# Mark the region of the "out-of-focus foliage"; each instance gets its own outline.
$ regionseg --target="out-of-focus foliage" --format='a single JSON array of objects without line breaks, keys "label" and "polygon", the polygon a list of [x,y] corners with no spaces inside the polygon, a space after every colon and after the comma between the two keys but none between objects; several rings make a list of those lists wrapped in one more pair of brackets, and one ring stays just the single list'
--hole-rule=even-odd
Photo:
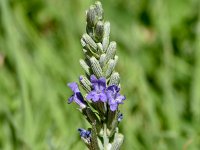
[{"label": "out-of-focus foliage", "polygon": [[[122,92],[128,97],[121,109],[124,114],[124,119],[120,125],[120,130],[125,136],[125,142],[122,149],[127,150],[199,150],[200,146],[200,27],[200,0],[107,0],[102,2],[105,12],[105,20],[111,21],[111,39],[118,43],[118,49],[119,61],[117,69],[121,76],[121,82]],[[70,81],[78,81],[78,77],[83,71],[79,64],[79,60],[82,56],[80,38],[85,31],[85,10],[95,1],[87,0],[0,0],[0,150],[27,150],[31,149],[38,150],[53,149],[64,150],[76,150],[84,148],[77,131],[78,127],[87,127],[87,123],[82,118],[75,104],[67,105],[67,98],[71,95],[70,91],[65,84]]]}]

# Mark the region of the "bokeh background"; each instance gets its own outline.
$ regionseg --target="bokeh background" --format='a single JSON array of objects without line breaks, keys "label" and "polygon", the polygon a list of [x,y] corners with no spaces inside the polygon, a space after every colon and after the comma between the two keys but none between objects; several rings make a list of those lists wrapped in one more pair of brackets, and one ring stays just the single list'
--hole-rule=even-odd
[{"label": "bokeh background", "polygon": [[[111,39],[118,43],[118,50],[119,62],[116,70],[120,72],[122,92],[127,98],[124,105],[120,108],[124,114],[124,118],[120,126],[120,131],[126,136],[122,149],[129,150],[200,150],[200,144],[200,0],[105,0],[101,2],[104,8],[105,20],[111,21]],[[95,1],[91,0],[0,0],[0,150],[79,150],[85,148],[76,129],[88,126],[74,104],[68,105],[67,98],[72,94],[66,85],[67,82],[78,81],[79,75],[84,73],[79,64],[79,59],[83,57],[81,48],[80,39],[85,30],[85,11]]]}]

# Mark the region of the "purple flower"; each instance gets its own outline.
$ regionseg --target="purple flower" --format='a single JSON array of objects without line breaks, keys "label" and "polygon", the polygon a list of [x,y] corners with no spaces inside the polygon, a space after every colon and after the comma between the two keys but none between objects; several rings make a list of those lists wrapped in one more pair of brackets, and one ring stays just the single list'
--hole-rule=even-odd
[{"label": "purple flower", "polygon": [[117,118],[118,122],[121,122],[123,118],[123,114],[121,113],[119,113]]},{"label": "purple flower", "polygon": [[82,109],[86,107],[86,104],[80,91],[76,82],[71,82],[73,83],[69,83],[68,85],[70,88],[74,93],[68,100],[68,103],[74,102],[73,101],[79,105]]},{"label": "purple flower", "polygon": [[90,80],[92,84],[92,91],[88,93],[87,97],[85,97],[89,100],[92,100],[94,102],[100,101],[103,102],[107,102],[107,97],[105,92],[106,86],[106,79],[103,77],[102,77],[98,79],[93,75],[91,75]]},{"label": "purple flower", "polygon": [[91,141],[91,131],[80,128],[78,130],[82,139],[84,139],[84,141],[85,141],[89,144]]},{"label": "purple flower", "polygon": [[80,132],[80,136],[84,138],[88,138],[91,137],[91,131],[83,129],[84,128],[79,128],[78,131]]},{"label": "purple flower", "polygon": [[115,85],[113,85],[109,86],[106,90],[107,97],[108,99],[108,103],[110,107],[110,110],[113,111],[117,110],[119,104],[123,104],[123,100],[127,99],[124,97],[126,96],[124,96],[119,93],[120,89],[119,87]]}]

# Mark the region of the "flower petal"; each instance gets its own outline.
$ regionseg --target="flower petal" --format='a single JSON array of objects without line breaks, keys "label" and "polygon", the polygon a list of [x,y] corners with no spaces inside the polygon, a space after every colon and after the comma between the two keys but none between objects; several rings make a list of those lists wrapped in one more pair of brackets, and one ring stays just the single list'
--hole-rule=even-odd
[{"label": "flower petal", "polygon": [[87,101],[88,100],[94,99],[93,98],[96,93],[95,91],[92,91],[88,93],[86,97]]},{"label": "flower petal", "polygon": [[79,105],[82,109],[86,107],[86,104],[82,95],[80,92],[80,91],[76,82],[71,82],[73,83],[69,83],[68,85],[73,92],[74,94],[68,99],[68,103],[74,102],[73,101]]},{"label": "flower petal", "polygon": [[79,92],[80,92],[80,91],[76,82],[71,82],[73,83],[68,83],[68,85],[70,88],[74,93]]},{"label": "flower petal", "polygon": [[119,97],[118,95],[116,99],[115,99],[118,104],[124,103],[123,102],[124,99],[125,101],[125,96],[121,95]]},{"label": "flower petal", "polygon": [[69,103],[73,102],[74,96],[73,94],[69,99],[68,97],[68,103]]},{"label": "flower petal", "polygon": [[98,81],[99,86],[99,90],[105,90],[106,88],[106,79],[103,77],[101,77]]},{"label": "flower petal", "polygon": [[78,129],[78,130],[80,134],[80,136],[84,138],[88,138],[91,137],[91,131],[86,130],[81,128]]},{"label": "flower petal", "polygon": [[99,97],[102,102],[107,102],[107,97],[105,93],[101,93],[100,92]]},{"label": "flower petal", "polygon": [[86,99],[91,100],[94,102],[97,102],[99,99],[99,95],[95,92],[97,91],[91,91],[90,94],[89,92],[86,98]]},{"label": "flower petal", "polygon": [[115,104],[110,105],[110,110],[113,111],[117,110],[118,106],[119,105],[115,103]]},{"label": "flower petal", "polygon": [[97,82],[97,79],[95,75],[91,75],[90,78],[91,83]]},{"label": "flower petal", "polygon": [[98,94],[96,94],[94,95],[92,100],[94,101],[92,102],[96,102],[99,101],[100,97]]}]

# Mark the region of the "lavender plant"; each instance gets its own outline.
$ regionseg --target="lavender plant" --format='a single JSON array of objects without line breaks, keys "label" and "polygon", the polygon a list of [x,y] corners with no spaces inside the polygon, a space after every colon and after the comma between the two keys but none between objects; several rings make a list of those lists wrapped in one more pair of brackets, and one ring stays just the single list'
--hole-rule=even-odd
[{"label": "lavender plant", "polygon": [[87,10],[86,14],[86,18],[87,23],[86,28],[86,33],[82,35],[81,42],[85,58],[80,60],[80,64],[85,71],[85,75],[80,75],[79,82],[83,90],[82,94],[79,89],[78,84],[74,82],[68,84],[69,88],[73,91],[73,95],[69,99],[69,103],[74,102],[78,104],[80,108],[80,112],[84,115],[88,122],[90,123],[91,127],[86,130],[81,128],[78,129],[81,138],[90,150],[119,150],[123,142],[124,136],[119,132],[118,127],[119,122],[121,122],[123,116],[118,107],[125,100],[125,96],[120,94],[120,78],[119,73],[114,70],[118,60],[118,56],[116,54],[116,42],[110,42],[110,23],[103,20],[103,9],[101,3],[98,1]]}]

